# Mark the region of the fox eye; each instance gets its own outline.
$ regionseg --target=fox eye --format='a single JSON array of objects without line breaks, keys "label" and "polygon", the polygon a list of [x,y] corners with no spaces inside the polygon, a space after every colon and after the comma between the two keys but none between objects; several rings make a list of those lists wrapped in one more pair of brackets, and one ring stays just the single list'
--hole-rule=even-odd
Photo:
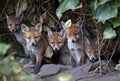
[{"label": "fox eye", "polygon": [[79,33],[77,32],[73,35],[77,35]]},{"label": "fox eye", "polygon": [[87,52],[90,53],[90,51]]},{"label": "fox eye", "polygon": [[95,53],[98,53],[98,51],[95,51]]},{"label": "fox eye", "polygon": [[58,43],[63,43],[59,41]]},{"label": "fox eye", "polygon": [[12,24],[9,24],[9,26],[12,26]]},{"label": "fox eye", "polygon": [[55,42],[50,42],[53,44]]},{"label": "fox eye", "polygon": [[15,24],[18,26],[20,24]]},{"label": "fox eye", "polygon": [[35,38],[38,38],[36,35]]},{"label": "fox eye", "polygon": [[30,37],[26,37],[29,39],[30,39]]}]

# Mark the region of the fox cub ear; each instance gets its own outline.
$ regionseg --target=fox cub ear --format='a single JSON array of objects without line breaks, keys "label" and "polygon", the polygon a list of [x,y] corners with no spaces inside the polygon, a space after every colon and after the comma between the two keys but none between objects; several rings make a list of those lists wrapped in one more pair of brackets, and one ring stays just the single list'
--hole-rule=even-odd
[{"label": "fox cub ear", "polygon": [[64,29],[68,28],[65,26],[65,22],[61,21],[61,24],[63,28]]},{"label": "fox cub ear", "polygon": [[42,30],[42,23],[39,23],[35,26],[37,30],[41,32]]},{"label": "fox cub ear", "polygon": [[61,37],[65,37],[66,36],[64,31],[63,28],[60,32]]},{"label": "fox cub ear", "polygon": [[85,45],[90,45],[92,43],[90,41],[86,36],[84,40]]},{"label": "fox cub ear", "polygon": [[22,24],[21,27],[22,32],[25,32],[29,30],[29,27],[24,24]]},{"label": "fox cub ear", "polygon": [[51,36],[52,34],[52,30],[51,32],[50,28],[47,27],[47,32],[48,36]]},{"label": "fox cub ear", "polygon": [[5,14],[8,21],[9,17],[7,13],[5,11]]},{"label": "fox cub ear", "polygon": [[77,25],[79,28],[83,28],[83,20],[79,20],[77,23]]}]

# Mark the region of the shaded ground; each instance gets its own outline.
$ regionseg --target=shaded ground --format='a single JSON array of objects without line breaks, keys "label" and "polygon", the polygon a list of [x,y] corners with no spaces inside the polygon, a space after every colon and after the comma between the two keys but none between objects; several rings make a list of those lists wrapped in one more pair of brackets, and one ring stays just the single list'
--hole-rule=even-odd
[{"label": "shaded ground", "polygon": [[[69,65],[66,65],[68,66],[57,64],[59,65],[51,64],[46,64],[42,66],[40,73],[38,73],[36,78],[37,80],[42,79],[44,81],[58,81],[56,77],[60,74],[62,73],[65,74],[70,74],[74,77],[72,77],[72,81],[120,81],[120,77],[119,75],[120,73],[114,70],[114,66],[116,66],[112,63],[109,64],[109,68],[107,70],[106,74],[100,75],[100,72],[99,74],[97,69],[95,73],[95,70],[98,66],[99,63],[97,62],[95,63],[89,63],[82,66],[77,67],[73,68]],[[30,61],[29,64],[25,64],[24,60],[20,61],[23,63],[24,61],[23,70],[28,73],[32,73],[34,71],[33,67],[34,67]],[[104,66],[106,62],[107,61],[102,61],[102,65]],[[106,72],[104,71],[106,70],[102,69],[103,72]]]}]

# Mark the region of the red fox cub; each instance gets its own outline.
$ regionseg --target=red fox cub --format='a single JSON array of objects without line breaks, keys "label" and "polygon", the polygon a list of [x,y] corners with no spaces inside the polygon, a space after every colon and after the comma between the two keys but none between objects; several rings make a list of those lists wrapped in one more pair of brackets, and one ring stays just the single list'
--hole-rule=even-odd
[{"label": "red fox cub", "polygon": [[38,73],[40,70],[42,60],[45,52],[48,45],[48,43],[44,36],[43,37],[42,30],[42,25],[43,24],[39,23],[34,27],[29,27],[24,24],[21,25],[21,27],[23,34],[25,41],[26,39],[26,43],[27,51],[28,49],[31,53],[32,51],[32,54],[30,56],[32,60],[33,56],[37,57],[34,59],[36,59],[35,66],[35,73]]},{"label": "red fox cub", "polygon": [[61,22],[62,26],[65,31],[67,39],[68,47],[70,51],[70,55],[71,53],[70,57],[71,55],[71,64],[74,66],[78,66],[84,64],[83,61],[84,60],[83,57],[84,53],[83,55],[83,39],[85,41],[87,40],[83,38],[82,35],[82,21],[80,21],[76,24],[72,24],[69,26],[64,25],[67,23]]},{"label": "red fox cub", "polygon": [[15,36],[17,41],[23,46],[25,53],[25,57],[29,57],[29,54],[26,48],[26,43],[24,39],[22,34],[20,24],[21,26],[21,20],[17,18],[13,15],[9,16],[6,14],[7,21],[7,25],[9,29]]},{"label": "red fox cub", "polygon": [[55,53],[53,56],[53,61],[57,61],[55,63],[57,64],[58,63],[66,65],[70,64],[69,59],[69,50],[67,45],[67,41],[66,40],[64,31],[62,30],[59,32],[52,32],[48,27],[47,29],[48,37],[48,41],[50,45],[53,49],[53,50]]},{"label": "red fox cub", "polygon": [[84,48],[85,52],[85,53],[91,62],[94,62],[98,59],[97,55],[98,57],[97,53],[98,55],[98,49],[96,44],[94,44],[96,43],[92,41],[91,43],[88,39],[87,43],[86,43]]}]

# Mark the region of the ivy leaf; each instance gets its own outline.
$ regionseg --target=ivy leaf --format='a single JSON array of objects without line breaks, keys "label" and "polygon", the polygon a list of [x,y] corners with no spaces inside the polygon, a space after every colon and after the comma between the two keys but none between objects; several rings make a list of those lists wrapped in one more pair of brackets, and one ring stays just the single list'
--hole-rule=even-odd
[{"label": "ivy leaf", "polygon": [[99,22],[105,23],[106,20],[116,17],[118,13],[118,9],[117,8],[119,7],[116,7],[116,4],[111,4],[113,3],[111,0],[111,2],[100,5],[95,9],[95,7],[93,3],[91,3],[91,7],[92,13],[98,21]]},{"label": "ivy leaf", "polygon": [[95,10],[99,5],[102,5],[111,0],[96,0],[98,1],[95,6]]},{"label": "ivy leaf", "polygon": [[120,1],[116,2],[115,1],[114,5],[116,8],[120,7]]},{"label": "ivy leaf", "polygon": [[9,44],[1,43],[0,44],[0,54],[3,55],[5,54],[10,47],[10,45]]},{"label": "ivy leaf", "polygon": [[120,71],[120,64],[117,64],[115,68],[116,70]]},{"label": "ivy leaf", "polygon": [[11,71],[10,67],[6,64],[7,65],[2,66],[0,69],[1,73],[4,75],[9,75]]},{"label": "ivy leaf", "polygon": [[103,35],[103,39],[114,39],[117,35],[115,31],[115,30],[112,29],[112,27],[108,27],[104,30]]},{"label": "ivy leaf", "polygon": [[73,1],[75,0],[63,0],[59,6],[56,10],[56,14],[59,20],[61,18],[62,14],[63,13],[70,9],[74,9],[72,10],[79,8],[81,8],[83,6],[81,5],[79,0]]},{"label": "ivy leaf", "polygon": [[60,4],[63,0],[58,0]]},{"label": "ivy leaf", "polygon": [[117,16],[113,21],[113,27],[115,28],[120,26],[120,16]]},{"label": "ivy leaf", "polygon": [[96,18],[98,21],[99,23],[100,21],[104,23],[105,21],[111,18],[116,17],[118,12],[117,8],[113,7],[109,5],[103,5],[99,7],[98,8],[96,12]]}]

